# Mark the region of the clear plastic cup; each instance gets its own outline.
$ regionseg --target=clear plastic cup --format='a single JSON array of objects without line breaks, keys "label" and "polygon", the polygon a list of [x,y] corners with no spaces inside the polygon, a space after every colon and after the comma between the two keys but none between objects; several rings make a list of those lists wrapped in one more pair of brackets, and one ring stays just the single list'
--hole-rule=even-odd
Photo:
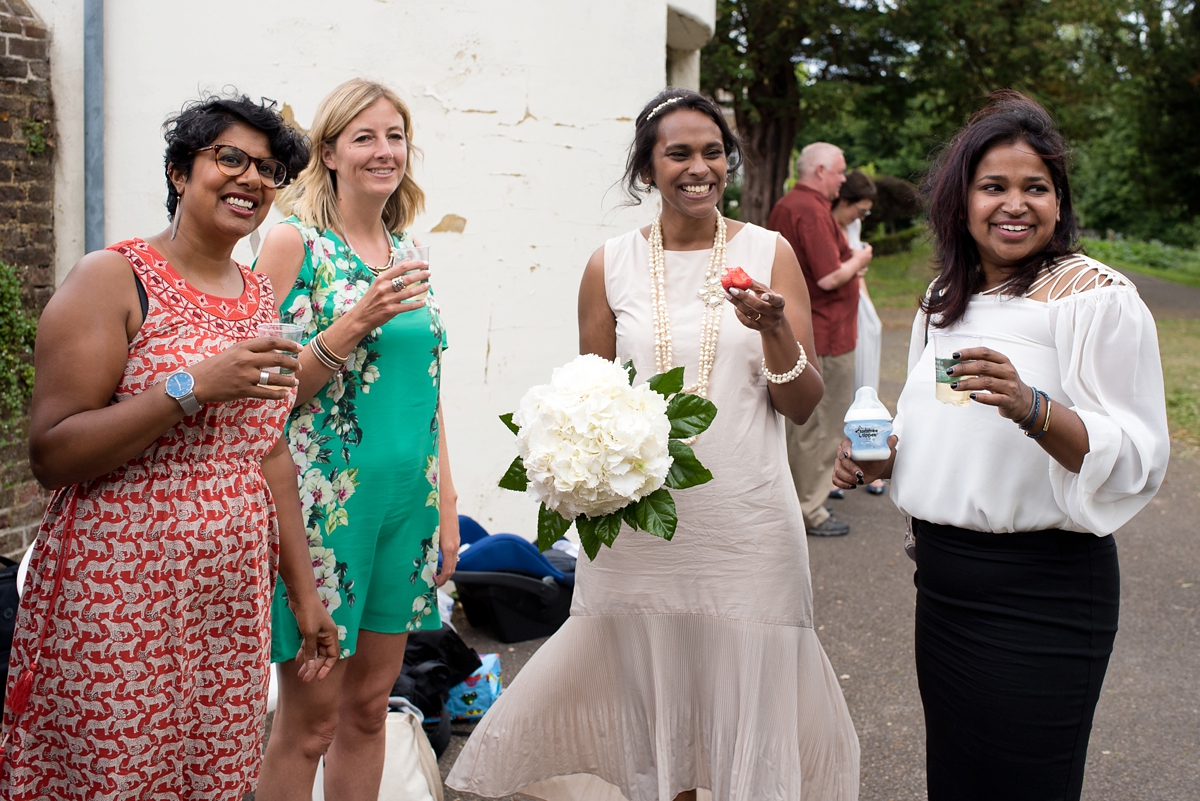
[{"label": "clear plastic cup", "polygon": [[936,388],[935,397],[943,403],[959,406],[967,406],[971,403],[969,391],[961,391],[950,388],[950,384],[968,376],[961,374],[947,375],[946,371],[949,367],[969,362],[969,360],[955,359],[952,354],[968,348],[983,347],[983,338],[977,335],[933,333],[932,338],[934,347]]},{"label": "clear plastic cup", "polygon": [[[305,327],[297,324],[278,322],[260,323],[257,329],[257,336],[287,339],[299,343]],[[268,368],[268,372],[284,374],[290,374],[294,372],[289,369],[278,367]],[[285,351],[276,351],[293,357],[297,354]]]},{"label": "clear plastic cup", "polygon": [[[403,245],[395,248],[393,252],[394,263],[410,260],[421,261],[429,264],[430,246]],[[426,291],[408,299],[411,301],[423,300],[428,294],[428,284],[426,284]],[[407,271],[405,275],[424,269],[429,269],[425,267]]]}]

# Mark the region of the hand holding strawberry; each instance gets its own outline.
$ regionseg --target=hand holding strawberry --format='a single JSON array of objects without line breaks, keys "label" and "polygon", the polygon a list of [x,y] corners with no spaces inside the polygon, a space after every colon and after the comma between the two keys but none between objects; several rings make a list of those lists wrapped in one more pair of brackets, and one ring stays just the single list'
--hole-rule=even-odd
[{"label": "hand holding strawberry", "polygon": [[721,279],[721,283],[724,290],[728,293],[733,287],[742,290],[746,290],[751,288],[753,284],[751,277],[744,271],[742,267],[738,266],[733,268],[727,268],[724,275]]},{"label": "hand holding strawberry", "polygon": [[727,269],[721,280],[722,285],[735,308],[739,321],[748,328],[759,331],[764,331],[775,328],[784,321],[784,311],[785,302],[783,296],[770,290],[766,285],[756,282],[740,266]]}]

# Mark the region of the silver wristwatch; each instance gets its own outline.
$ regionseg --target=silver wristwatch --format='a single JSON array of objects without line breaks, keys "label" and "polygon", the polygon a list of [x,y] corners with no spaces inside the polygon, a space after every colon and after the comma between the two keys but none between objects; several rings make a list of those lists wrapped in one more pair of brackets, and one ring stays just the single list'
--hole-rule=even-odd
[{"label": "silver wristwatch", "polygon": [[193,394],[194,384],[194,378],[184,370],[179,370],[169,375],[164,383],[165,393],[179,403],[186,415],[193,415],[200,411],[201,406]]}]

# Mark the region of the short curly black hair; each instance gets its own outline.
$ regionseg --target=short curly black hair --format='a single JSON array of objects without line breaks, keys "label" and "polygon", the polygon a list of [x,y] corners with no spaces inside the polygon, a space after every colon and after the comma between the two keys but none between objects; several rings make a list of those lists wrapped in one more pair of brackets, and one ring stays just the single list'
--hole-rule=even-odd
[{"label": "short curly black hair", "polygon": [[177,208],[179,195],[171,179],[172,168],[190,178],[196,150],[209,146],[230,126],[240,122],[267,135],[272,156],[287,165],[287,184],[306,166],[309,156],[308,140],[302,133],[291,127],[275,109],[276,101],[264,98],[258,103],[234,89],[227,89],[222,95],[210,94],[186,103],[179,114],[168,119],[162,126],[167,144],[164,160],[167,188],[166,206],[169,219],[173,219]]}]

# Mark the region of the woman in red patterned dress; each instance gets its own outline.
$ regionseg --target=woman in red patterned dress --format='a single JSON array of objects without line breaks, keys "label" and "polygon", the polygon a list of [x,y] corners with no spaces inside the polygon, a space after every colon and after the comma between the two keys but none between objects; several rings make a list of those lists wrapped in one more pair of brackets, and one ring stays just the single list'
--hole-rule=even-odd
[{"label": "woman in red patterned dress", "polygon": [[282,432],[297,380],[272,368],[299,369],[293,341],[256,337],[257,325],[277,319],[270,283],[230,259],[235,244],[261,224],[279,187],[306,162],[307,147],[270,107],[236,95],[193,102],[166,125],[169,230],[90,254],[78,263],[43,312],[35,351],[36,373],[30,434],[30,460],[38,481],[56,490],[40,530],[14,639],[4,725],[0,796],[11,801],[42,799],[239,799],[252,789],[258,772],[269,664],[269,604],[277,566],[304,636],[303,678],[322,677],[337,659],[337,630],[315,592],[293,466]]}]

